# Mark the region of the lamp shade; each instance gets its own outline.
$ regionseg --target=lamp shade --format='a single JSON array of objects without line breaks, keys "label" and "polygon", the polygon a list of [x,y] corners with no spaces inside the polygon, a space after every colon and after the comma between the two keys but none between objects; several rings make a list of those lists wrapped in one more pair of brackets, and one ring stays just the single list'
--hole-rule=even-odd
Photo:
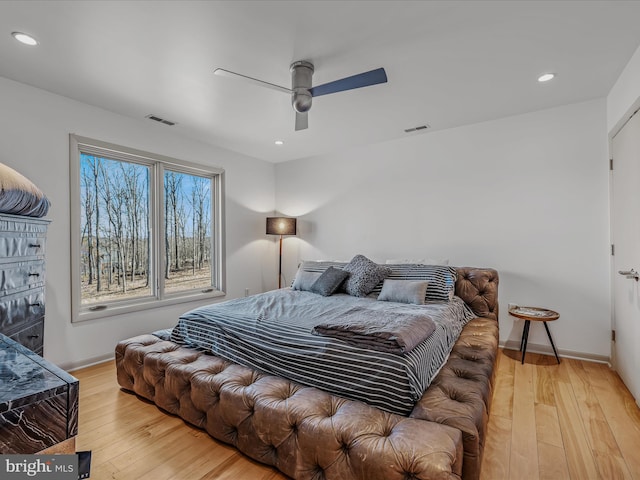
[{"label": "lamp shade", "polygon": [[267,217],[266,222],[266,234],[277,235],[296,235],[296,218],[284,217]]}]

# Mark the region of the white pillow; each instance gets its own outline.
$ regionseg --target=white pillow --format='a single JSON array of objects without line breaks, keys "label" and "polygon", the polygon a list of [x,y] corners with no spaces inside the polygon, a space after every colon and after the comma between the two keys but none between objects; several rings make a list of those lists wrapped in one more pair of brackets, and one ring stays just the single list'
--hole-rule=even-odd
[{"label": "white pillow", "polygon": [[424,258],[422,259],[390,259],[386,260],[385,264],[414,264],[437,265],[445,265],[443,266],[449,265],[449,258],[438,259],[428,258]]},{"label": "white pillow", "polygon": [[421,305],[425,304],[425,297],[428,286],[428,281],[399,280],[385,279],[383,285],[382,290],[377,300],[386,301]]},{"label": "white pillow", "polygon": [[318,272],[311,272],[305,271],[300,268],[297,273],[291,288],[295,290],[309,291],[314,282],[322,275]]}]

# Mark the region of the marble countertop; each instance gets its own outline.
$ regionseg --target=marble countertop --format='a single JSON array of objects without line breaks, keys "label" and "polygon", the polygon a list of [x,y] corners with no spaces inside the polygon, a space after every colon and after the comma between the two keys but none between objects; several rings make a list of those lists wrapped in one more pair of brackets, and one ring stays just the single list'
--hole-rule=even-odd
[{"label": "marble countertop", "polygon": [[6,412],[23,405],[34,403],[44,399],[67,391],[69,384],[75,384],[79,381],[72,376],[21,345],[5,336],[0,334],[0,413]]}]

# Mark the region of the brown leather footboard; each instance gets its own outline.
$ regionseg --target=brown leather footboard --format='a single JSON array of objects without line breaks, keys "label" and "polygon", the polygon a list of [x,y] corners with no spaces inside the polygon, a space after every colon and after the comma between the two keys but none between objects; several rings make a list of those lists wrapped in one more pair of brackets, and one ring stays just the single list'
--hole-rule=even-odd
[{"label": "brown leather footboard", "polygon": [[427,420],[454,427],[462,432],[464,449],[463,480],[479,480],[487,424],[495,377],[495,363],[498,350],[499,333],[498,328],[498,294],[499,276],[495,269],[467,267],[456,267],[458,276],[456,284],[456,295],[463,299],[479,318],[472,320],[466,325],[454,346],[448,360],[414,408],[410,416]]},{"label": "brown leather footboard", "polygon": [[287,475],[297,479],[425,480],[450,479],[478,480],[494,379],[498,341],[497,304],[498,274],[492,269],[458,268],[456,292],[478,316],[466,325],[448,360],[408,417],[388,413],[360,402],[347,400],[310,387],[304,387],[279,377],[264,374],[150,335],[144,335],[119,342],[116,348],[117,380],[122,387],[154,402],[161,408],[205,430],[214,438],[230,444],[257,461],[274,466]]},{"label": "brown leather footboard", "polygon": [[455,345],[448,360],[414,408],[410,416],[454,427],[462,432],[464,449],[463,480],[475,480],[479,478],[490,405],[494,380],[495,363],[498,344],[498,331],[497,322],[484,318],[476,318],[467,325]]},{"label": "brown leather footboard", "polygon": [[404,417],[379,410],[360,402],[347,400],[310,387],[304,387],[279,377],[264,374],[160,339],[152,335],[142,335],[119,343],[116,349],[117,379],[122,387],[154,402],[159,407],[205,430],[214,438],[230,444],[257,461],[274,466],[287,475],[297,479],[376,480],[403,480],[410,478],[424,480],[461,479],[463,454],[460,430],[420,419]]}]

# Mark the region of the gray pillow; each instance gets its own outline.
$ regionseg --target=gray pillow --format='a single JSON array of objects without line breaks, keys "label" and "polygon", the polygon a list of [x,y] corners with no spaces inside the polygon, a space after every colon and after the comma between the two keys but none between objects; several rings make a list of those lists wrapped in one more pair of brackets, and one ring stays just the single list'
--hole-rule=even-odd
[{"label": "gray pillow", "polygon": [[342,284],[349,276],[349,272],[334,267],[330,267],[325,270],[311,286],[309,291],[325,296],[329,296],[336,292]]},{"label": "gray pillow", "polygon": [[370,293],[382,280],[391,274],[391,269],[387,267],[379,265],[362,255],[356,255],[343,269],[351,274],[344,284],[344,290],[350,295],[357,297],[364,297]]},{"label": "gray pillow", "polygon": [[297,273],[294,281],[292,285],[292,289],[294,290],[309,291],[314,282],[322,275],[318,272],[312,272],[306,271],[299,269]]},{"label": "gray pillow", "polygon": [[[428,281],[428,286],[425,301],[450,301],[454,296],[457,277],[457,273],[454,267],[446,266],[414,264],[390,264],[385,266],[390,267],[391,273],[387,278],[397,280]],[[381,292],[383,282],[380,282],[371,293],[377,295]]]},{"label": "gray pillow", "polygon": [[385,279],[378,300],[402,303],[422,305],[425,304],[425,298],[428,285],[427,281],[394,280],[390,279]]}]

